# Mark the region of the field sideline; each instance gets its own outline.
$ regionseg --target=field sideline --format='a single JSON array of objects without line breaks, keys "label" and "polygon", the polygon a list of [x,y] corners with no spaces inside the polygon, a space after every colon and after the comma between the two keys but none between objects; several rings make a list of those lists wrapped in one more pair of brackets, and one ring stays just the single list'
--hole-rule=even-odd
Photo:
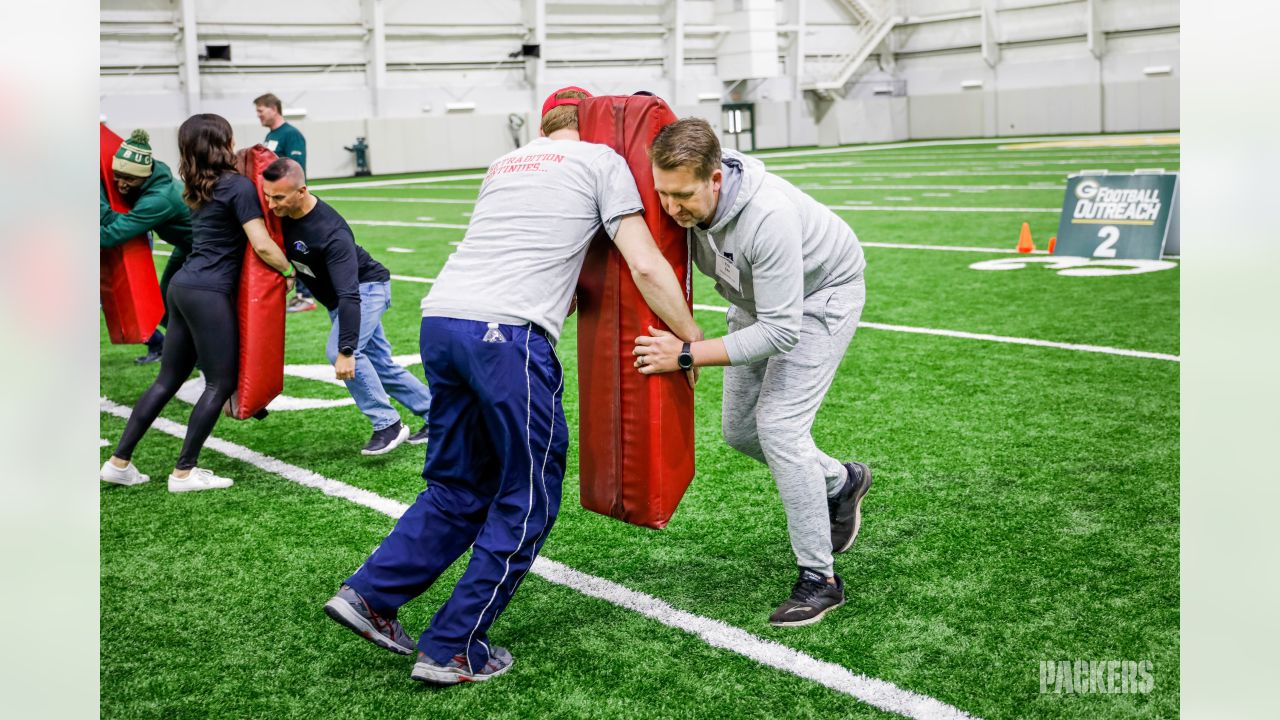
[{"label": "field sideline", "polygon": [[[285,397],[302,402],[256,423],[221,420],[213,436],[282,466],[238,460],[210,445],[200,463],[238,480],[230,491],[170,496],[163,486],[180,441],[156,429],[142,441],[134,460],[153,482],[101,490],[101,708],[103,717],[306,717],[339,712],[359,717],[938,717],[959,713],[985,718],[1176,717],[1179,697],[1178,416],[1180,259],[1134,274],[1073,278],[1037,254],[1021,269],[980,270],[978,263],[1011,259],[1021,223],[1028,222],[1039,249],[1055,233],[1066,173],[1087,169],[1179,168],[1177,135],[1171,140],[1128,135],[1114,145],[1065,138],[919,143],[760,153],[766,164],[845,217],[866,246],[869,305],[813,431],[819,445],[836,457],[858,457],[877,471],[858,543],[835,564],[849,586],[849,603],[816,626],[783,631],[764,622],[795,578],[781,507],[767,470],[727,448],[719,436],[721,370],[707,369],[696,394],[697,476],[668,529],[657,533],[585,512],[578,504],[576,442],[571,442],[562,513],[543,553],[546,559],[490,634],[518,659],[510,675],[483,685],[430,692],[407,679],[411,662],[359,642],[324,618],[320,606],[390,529],[394,514],[292,482],[283,464],[401,507],[422,490],[422,448],[406,446],[383,458],[360,457],[369,426],[322,363],[329,320],[319,311],[288,317]],[[316,182],[311,189],[350,219],[359,241],[396,276],[386,326],[392,345],[408,364],[417,351],[418,302],[464,232],[481,174],[457,171],[406,177]],[[1150,660],[1155,680],[1151,694],[1041,694],[1041,661]],[[101,328],[102,438],[114,445],[126,415],[156,368],[132,365],[140,346],[112,346]],[[400,615],[410,633],[419,633],[461,573],[457,566]],[[695,316],[709,335],[724,334],[723,300],[700,274],[694,278]],[[571,317],[557,350],[566,368],[565,410],[577,435],[576,332]],[[596,579],[632,605],[585,594],[547,568]],[[714,632],[707,636],[637,609],[653,606]],[[191,406],[175,400],[162,417],[183,425]]]}]

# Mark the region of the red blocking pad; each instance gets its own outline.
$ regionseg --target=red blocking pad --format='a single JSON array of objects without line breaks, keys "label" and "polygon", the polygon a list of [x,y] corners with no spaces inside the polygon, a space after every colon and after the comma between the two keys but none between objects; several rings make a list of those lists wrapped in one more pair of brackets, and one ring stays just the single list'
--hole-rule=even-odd
[{"label": "red blocking pad", "polygon": [[[237,419],[247,419],[260,413],[283,389],[286,279],[262,260],[247,243],[241,274],[237,302],[239,330],[239,376],[236,390],[223,409],[226,414]],[[283,249],[283,237],[280,219],[270,210],[262,188],[262,173],[276,158],[276,154],[259,144],[237,152],[237,168],[240,173],[251,179],[257,189],[268,232],[277,245]]]},{"label": "red blocking pad", "polygon": [[[100,248],[100,298],[111,344],[133,344],[145,342],[155,330],[165,312],[151,248],[146,236],[139,236],[113,248]],[[131,210],[120,194],[113,179],[112,160],[124,140],[104,125],[100,123],[100,162],[101,180],[106,190],[109,203],[113,210],[123,213]]]},{"label": "red blocking pad", "polygon": [[[634,338],[648,334],[648,325],[669,330],[647,306],[622,257],[604,231],[599,232],[588,251],[578,285],[579,434],[580,498],[584,508],[637,525],[658,529],[667,525],[694,474],[693,392],[682,373],[642,376],[633,366]],[[685,230],[664,213],[654,186],[647,151],[659,129],[678,119],[664,101],[655,96],[609,96],[584,99],[578,107],[580,139],[609,145],[626,160],[636,180],[649,230],[683,286],[691,308],[690,259]]]}]

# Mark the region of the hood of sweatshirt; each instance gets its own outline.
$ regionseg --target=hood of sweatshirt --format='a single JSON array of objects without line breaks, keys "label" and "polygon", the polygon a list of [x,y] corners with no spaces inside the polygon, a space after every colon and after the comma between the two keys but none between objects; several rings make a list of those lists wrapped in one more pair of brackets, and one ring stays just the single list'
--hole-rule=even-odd
[{"label": "hood of sweatshirt", "polygon": [[[746,156],[735,150],[725,149],[722,152],[722,163],[727,174],[734,174],[736,178],[726,177],[722,185],[720,199],[712,225],[705,229],[698,227],[697,231],[702,234],[709,233],[718,234],[740,214],[742,210],[759,191],[766,175],[765,164],[759,160]],[[736,194],[732,191],[736,185]]]}]

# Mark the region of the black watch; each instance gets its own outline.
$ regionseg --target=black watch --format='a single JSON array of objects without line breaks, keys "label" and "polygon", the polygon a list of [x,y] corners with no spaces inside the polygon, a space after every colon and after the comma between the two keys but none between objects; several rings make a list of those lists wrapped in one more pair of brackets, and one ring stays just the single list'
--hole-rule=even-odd
[{"label": "black watch", "polygon": [[355,348],[348,346],[343,346],[339,351],[340,354],[347,357],[352,357],[354,354]]},{"label": "black watch", "polygon": [[685,342],[679,355],[677,360],[678,366],[681,370],[689,370],[693,368],[694,364],[694,360],[691,351],[691,343]]}]

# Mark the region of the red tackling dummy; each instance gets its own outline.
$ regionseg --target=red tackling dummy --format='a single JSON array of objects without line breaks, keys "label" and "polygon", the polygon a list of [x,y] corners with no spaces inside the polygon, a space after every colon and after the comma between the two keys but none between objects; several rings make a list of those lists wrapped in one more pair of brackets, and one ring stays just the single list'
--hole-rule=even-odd
[{"label": "red tackling dummy", "polygon": [[[151,247],[145,236],[139,236],[113,248],[100,248],[100,298],[111,344],[133,344],[146,342],[165,313]],[[128,212],[131,207],[124,202],[114,181],[112,170],[112,160],[124,140],[100,123],[100,162],[101,178],[111,208],[117,212]]]},{"label": "red tackling dummy", "polygon": [[[251,245],[246,245],[238,293],[237,306],[239,329],[239,376],[236,390],[224,408],[225,414],[238,419],[261,416],[269,402],[283,391],[286,280],[282,275],[259,258]],[[257,189],[267,230],[277,245],[283,249],[283,237],[280,220],[270,209],[262,190],[262,173],[276,158],[276,154],[259,144],[237,152],[237,171],[251,179]]]},{"label": "red tackling dummy", "polygon": [[[634,524],[659,529],[666,526],[694,474],[693,393],[682,372],[643,376],[633,366],[634,338],[649,334],[648,325],[668,329],[647,306],[623,258],[602,230],[588,251],[578,285],[578,343],[580,411],[580,498],[584,508]],[[686,301],[691,304],[690,266],[686,232],[662,210],[654,185],[647,151],[659,129],[677,119],[665,102],[655,96],[613,96],[582,99],[577,107],[580,139],[609,145],[626,160],[636,180],[650,232],[686,290]]]}]

